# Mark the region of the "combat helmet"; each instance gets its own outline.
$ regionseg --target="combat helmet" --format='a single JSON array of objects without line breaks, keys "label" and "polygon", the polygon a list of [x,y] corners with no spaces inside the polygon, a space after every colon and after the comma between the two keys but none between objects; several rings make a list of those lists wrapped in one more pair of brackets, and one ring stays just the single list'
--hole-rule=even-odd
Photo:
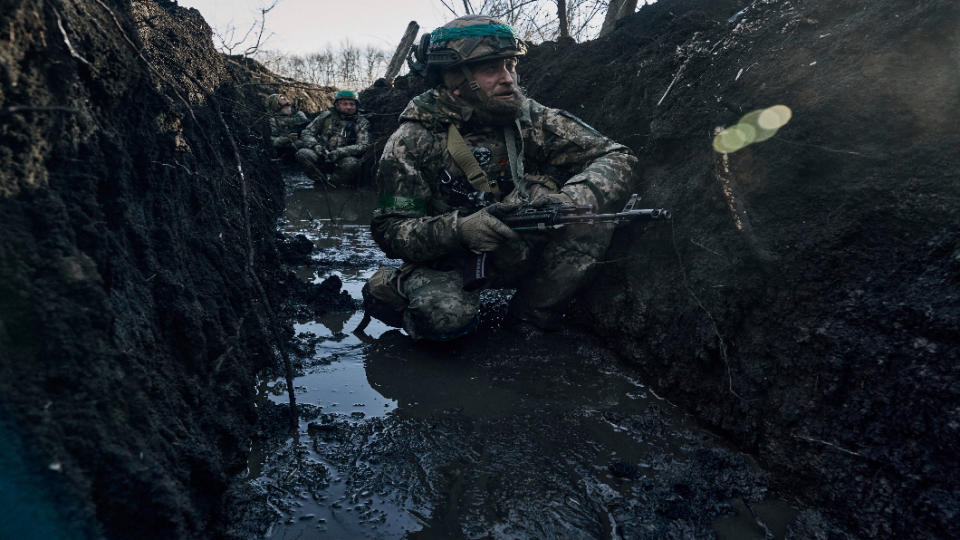
[{"label": "combat helmet", "polygon": [[428,82],[435,83],[439,80],[439,76],[443,71],[460,66],[463,70],[467,64],[494,59],[520,56],[526,54],[526,45],[521,39],[517,38],[512,28],[501,20],[485,15],[466,15],[455,19],[427,34],[423,35],[419,44],[411,53],[408,63],[412,70],[427,78]]},{"label": "combat helmet", "polygon": [[350,99],[356,101],[359,107],[359,98],[357,92],[350,90],[340,90],[335,93],[333,102],[334,107],[338,101],[344,99]]},{"label": "combat helmet", "polygon": [[275,112],[275,108],[279,99],[281,95],[277,93],[275,93],[267,96],[265,100],[265,104],[268,112]]}]

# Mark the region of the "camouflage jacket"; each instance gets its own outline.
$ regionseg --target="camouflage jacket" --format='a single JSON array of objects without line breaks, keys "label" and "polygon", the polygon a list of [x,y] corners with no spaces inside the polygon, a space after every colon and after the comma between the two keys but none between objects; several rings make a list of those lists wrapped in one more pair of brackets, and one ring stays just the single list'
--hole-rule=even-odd
[{"label": "camouflage jacket", "polygon": [[592,204],[603,211],[622,205],[633,188],[637,160],[628,148],[607,138],[569,113],[545,107],[530,98],[525,100],[519,120],[518,153],[522,153],[525,175],[519,183],[513,181],[506,148],[504,127],[474,125],[470,121],[474,111],[445,91],[431,90],[414,98],[400,116],[401,125],[389,138],[379,163],[377,178],[379,200],[371,225],[373,237],[389,257],[412,262],[427,262],[461,250],[456,219],[492,202],[492,194],[482,194],[473,189],[447,150],[447,130],[450,123],[455,123],[488,178],[497,179],[502,197],[515,198],[518,192],[528,192],[533,184],[549,178],[579,204]]},{"label": "camouflage jacket", "polygon": [[271,133],[271,141],[274,146],[279,146],[291,143],[289,136],[291,134],[298,134],[310,121],[302,111],[297,111],[296,113],[289,115],[270,114],[269,122]]},{"label": "camouflage jacket", "polygon": [[369,120],[358,114],[354,120],[343,119],[336,110],[331,109],[321,113],[302,130],[298,146],[313,149],[318,145],[333,153],[334,160],[350,156],[359,157],[369,149],[372,145]]}]

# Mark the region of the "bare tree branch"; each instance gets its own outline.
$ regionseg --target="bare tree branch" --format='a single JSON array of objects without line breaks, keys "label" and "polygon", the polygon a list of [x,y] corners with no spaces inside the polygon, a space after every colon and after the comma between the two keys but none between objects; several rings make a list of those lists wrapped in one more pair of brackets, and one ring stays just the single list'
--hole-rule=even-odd
[{"label": "bare tree branch", "polygon": [[566,0],[555,0],[557,5],[558,27],[560,38],[570,38],[569,25]]},{"label": "bare tree branch", "polygon": [[236,48],[247,42],[250,37],[257,31],[255,41],[253,45],[247,47],[242,54],[244,56],[250,56],[256,53],[259,49],[273,34],[272,32],[265,35],[265,23],[266,15],[276,7],[280,0],[273,0],[272,4],[267,7],[261,6],[260,11],[259,19],[253,22],[241,38],[236,39],[237,28],[231,21],[222,32],[218,30],[214,30],[213,34],[219,43],[218,48],[223,52],[229,55],[233,55]]},{"label": "bare tree branch", "polygon": [[442,5],[449,10],[454,17],[458,16],[458,14],[455,9],[453,9],[450,5],[449,6],[445,0],[439,0]]},{"label": "bare tree branch", "polygon": [[584,33],[588,27],[593,21],[594,17],[605,7],[605,2],[598,0],[593,3],[592,10],[583,18],[582,22],[572,34],[579,39]]},{"label": "bare tree branch", "polygon": [[606,14],[604,22],[600,31],[599,38],[608,35],[615,27],[616,21],[635,12],[639,0],[610,0],[608,10]]},{"label": "bare tree branch", "polygon": [[265,8],[261,7],[260,12],[261,12],[260,19],[260,27],[256,41],[253,45],[245,50],[243,55],[248,56],[254,53],[258,50],[262,40],[265,27],[265,19],[267,14],[277,6],[279,0],[273,0],[273,2],[270,6]]},{"label": "bare tree branch", "polygon": [[540,0],[525,0],[515,5],[513,1],[510,2],[511,6],[497,16],[504,18],[512,18],[513,15],[522,13],[525,6],[538,2]]},{"label": "bare tree branch", "polygon": [[634,12],[640,0],[484,0],[478,3],[471,0],[463,0],[459,3],[449,0],[439,0],[440,5],[454,16],[480,13],[496,17],[513,26],[518,36],[524,39],[537,42],[556,39],[561,36],[568,35],[578,41],[594,38],[604,25],[600,18],[607,14],[615,21]]},{"label": "bare tree branch", "polygon": [[403,37],[388,65],[386,73],[384,77],[388,84],[392,84],[394,79],[399,72],[416,38],[419,26],[415,21],[411,21],[408,25]]}]

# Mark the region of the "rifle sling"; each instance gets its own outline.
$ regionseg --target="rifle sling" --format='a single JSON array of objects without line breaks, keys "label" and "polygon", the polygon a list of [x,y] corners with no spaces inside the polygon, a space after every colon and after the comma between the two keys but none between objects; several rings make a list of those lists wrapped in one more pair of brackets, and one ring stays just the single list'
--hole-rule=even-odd
[{"label": "rifle sling", "polygon": [[479,191],[492,193],[498,200],[500,196],[499,188],[495,181],[491,181],[484,172],[458,130],[452,122],[448,127],[447,150],[451,156],[466,176],[472,187]]},{"label": "rifle sling", "polygon": [[[499,186],[496,181],[488,178],[455,125],[451,123],[448,128],[447,149],[454,160],[467,177],[468,181],[473,188],[479,191],[492,193],[496,198],[500,198]],[[504,136],[512,178],[523,194],[527,194],[524,179],[524,169],[522,157],[522,148],[518,154],[516,133],[514,127],[518,132],[520,128],[519,119],[514,125],[506,126],[504,130]]]},{"label": "rifle sling", "polygon": [[518,156],[514,126],[519,133],[520,127],[519,120],[516,120],[514,125],[504,126],[504,133],[505,141],[512,178],[520,192],[524,197],[528,196],[526,183],[524,179],[525,175],[522,157],[522,146],[519,158]]}]

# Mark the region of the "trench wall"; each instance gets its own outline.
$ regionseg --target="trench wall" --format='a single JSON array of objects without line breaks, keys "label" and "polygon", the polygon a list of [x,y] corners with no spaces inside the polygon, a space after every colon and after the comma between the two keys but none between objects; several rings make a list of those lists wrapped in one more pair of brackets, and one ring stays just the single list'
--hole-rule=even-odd
[{"label": "trench wall", "polygon": [[[861,538],[955,537],[958,503],[956,447],[960,447],[958,366],[960,326],[960,162],[954,112],[960,107],[960,16],[954,2],[783,0],[731,1],[661,0],[622,22],[611,38],[583,44],[551,43],[535,48],[521,64],[521,80],[537,100],[581,114],[602,131],[631,146],[643,161],[642,206],[670,207],[675,218],[669,224],[623,228],[598,279],[578,301],[582,321],[622,345],[625,358],[642,368],[656,387],[781,474],[784,492],[825,503],[835,521]],[[734,125],[745,113],[779,104],[790,106],[794,117],[773,138],[724,156],[711,148],[717,128]]]},{"label": "trench wall", "polygon": [[[253,394],[256,371],[274,362],[276,340],[269,328],[271,299],[262,275],[275,265],[273,237],[282,202],[282,181],[263,150],[263,121],[260,88],[233,80],[224,58],[213,49],[209,28],[197,12],[162,0],[8,1],[0,16],[0,277],[0,428],[10,436],[3,448],[4,472],[13,483],[4,509],[35,527],[45,522],[61,528],[58,537],[197,538],[223,528],[222,496],[231,479],[243,472],[256,413]],[[16,534],[19,520],[11,520],[7,533]]]}]

